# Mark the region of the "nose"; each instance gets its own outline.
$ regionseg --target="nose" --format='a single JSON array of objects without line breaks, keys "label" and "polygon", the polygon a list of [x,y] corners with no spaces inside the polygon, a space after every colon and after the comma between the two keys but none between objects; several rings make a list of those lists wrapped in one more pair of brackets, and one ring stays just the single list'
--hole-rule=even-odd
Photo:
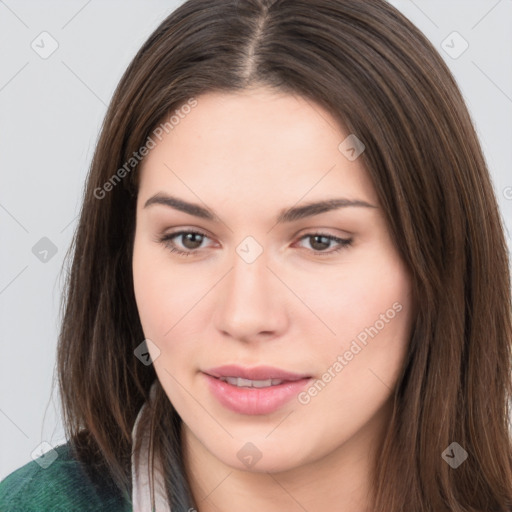
[{"label": "nose", "polygon": [[288,320],[285,289],[283,285],[267,267],[267,259],[264,252],[254,262],[248,263],[235,253],[232,259],[231,270],[219,284],[217,288],[214,322],[217,329],[224,335],[241,341],[248,342],[262,340],[270,340],[281,335],[288,328]]}]

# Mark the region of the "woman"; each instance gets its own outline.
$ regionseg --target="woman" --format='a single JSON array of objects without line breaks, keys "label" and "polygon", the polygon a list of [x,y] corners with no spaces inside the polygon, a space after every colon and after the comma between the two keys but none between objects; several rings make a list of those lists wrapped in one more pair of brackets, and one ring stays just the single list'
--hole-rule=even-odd
[{"label": "woman", "polygon": [[2,482],[2,509],[77,509],[201,511],[261,510],[442,511],[512,511],[512,459],[510,423],[512,325],[508,256],[498,209],[484,158],[464,102],[450,72],[426,38],[394,8],[381,0],[240,0],[236,2],[188,1],[168,17],[145,43],[123,76],[109,107],[92,164],[76,236],[59,342],[58,371],[68,443],[58,448],[59,458],[45,471],[28,464]]}]

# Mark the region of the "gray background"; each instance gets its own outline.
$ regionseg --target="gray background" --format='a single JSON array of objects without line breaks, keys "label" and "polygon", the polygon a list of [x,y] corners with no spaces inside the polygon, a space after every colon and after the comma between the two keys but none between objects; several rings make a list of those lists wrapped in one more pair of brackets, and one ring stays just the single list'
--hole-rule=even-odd
[{"label": "gray background", "polygon": [[[61,268],[76,225],[85,179],[106,107],[124,70],[140,46],[161,21],[182,2],[157,0],[103,1],[28,1],[0,0],[0,227],[0,349],[0,479],[50,447],[64,442],[57,392],[51,393],[60,318],[59,305],[65,271]],[[392,0],[394,4],[425,33],[439,50],[457,78],[477,128],[491,172],[511,247],[512,214],[512,0],[435,1],[429,0]],[[39,55],[52,49],[52,44],[58,44],[56,51],[45,59]],[[465,43],[453,31],[469,43],[468,49],[457,58]]]}]

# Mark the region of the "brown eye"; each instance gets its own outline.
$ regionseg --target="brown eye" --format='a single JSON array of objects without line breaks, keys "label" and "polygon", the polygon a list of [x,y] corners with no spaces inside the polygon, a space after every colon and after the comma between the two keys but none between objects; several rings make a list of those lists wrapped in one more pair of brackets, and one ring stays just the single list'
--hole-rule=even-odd
[{"label": "brown eye", "polygon": [[[165,235],[158,240],[161,243],[171,251],[180,255],[186,256],[194,254],[196,250],[200,248],[204,240],[208,238],[205,234],[194,231],[181,231]],[[175,241],[177,240],[181,240],[180,244]]]},{"label": "brown eye", "polygon": [[189,233],[184,233],[177,235],[182,237],[182,245],[187,249],[192,249],[190,250],[196,249],[200,247],[204,238],[203,235],[193,232],[187,232]]},{"label": "brown eye", "polygon": [[330,245],[332,241],[330,238],[322,235],[312,235],[314,236],[309,236],[310,244],[313,249],[322,251],[325,249],[329,248]]},{"label": "brown eye", "polygon": [[[301,237],[300,241],[307,240],[311,248],[311,251],[315,254],[328,256],[338,252],[351,245],[354,239],[344,239],[331,235],[319,233],[310,233]],[[330,249],[332,250],[325,250]]]}]

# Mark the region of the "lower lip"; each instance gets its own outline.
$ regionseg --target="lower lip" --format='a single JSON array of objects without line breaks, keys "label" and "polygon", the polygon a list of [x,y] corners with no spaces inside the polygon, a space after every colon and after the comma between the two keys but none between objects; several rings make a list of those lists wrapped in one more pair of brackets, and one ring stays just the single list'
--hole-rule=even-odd
[{"label": "lower lip", "polygon": [[290,381],[274,386],[259,388],[238,387],[206,374],[202,374],[206,377],[211,392],[223,406],[239,414],[252,415],[262,415],[274,412],[283,406],[293,398],[298,395],[301,391],[311,379],[306,378],[295,381]]}]

